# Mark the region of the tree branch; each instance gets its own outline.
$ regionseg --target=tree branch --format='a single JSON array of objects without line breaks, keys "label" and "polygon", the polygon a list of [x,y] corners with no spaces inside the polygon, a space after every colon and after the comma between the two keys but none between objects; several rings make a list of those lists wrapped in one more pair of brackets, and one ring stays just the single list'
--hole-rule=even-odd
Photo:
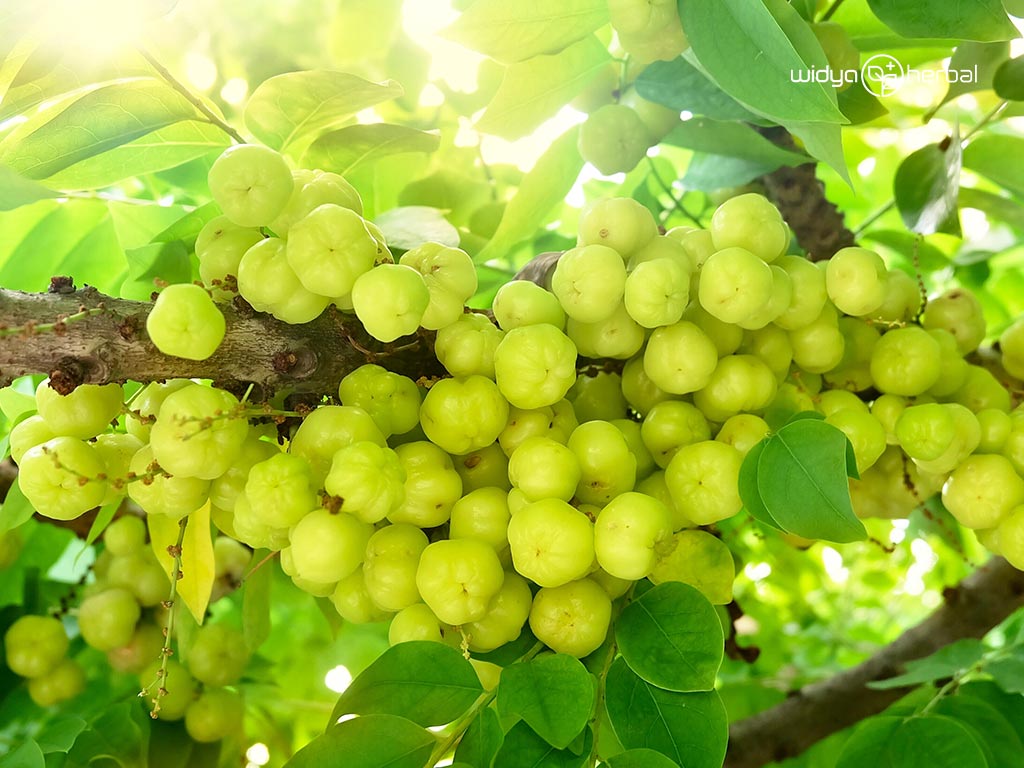
[{"label": "tree branch", "polygon": [[83,383],[123,382],[129,379],[145,383],[173,378],[206,378],[231,391],[243,391],[251,383],[258,386],[252,398],[260,402],[282,388],[301,393],[334,394],[342,377],[364,363],[373,363],[414,378],[444,374],[433,350],[434,334],[427,331],[384,345],[369,337],[356,318],[330,307],[317,320],[301,325],[290,325],[253,310],[242,300],[220,306],[226,321],[226,337],[217,352],[207,360],[195,361],[163,355],[150,341],[144,326],[153,304],[110,297],[88,287],[74,292],[55,281],[56,292],[35,295],[0,288],[0,387],[25,374],[48,373],[56,389],[66,392]]},{"label": "tree branch", "polygon": [[[853,233],[845,226],[843,215],[824,195],[824,184],[815,176],[816,164],[812,162],[794,167],[783,166],[761,178],[766,194],[780,211],[784,219],[793,231],[800,246],[805,250],[812,261],[828,260],[839,249],[855,245]],[[795,147],[792,136],[784,129],[773,127],[758,129],[764,136],[779,146],[789,150]]]},{"label": "tree branch", "polygon": [[996,557],[954,587],[945,590],[943,604],[925,620],[907,631],[868,660],[829,679],[810,684],[776,706],[732,725],[725,768],[754,768],[796,756],[821,739],[883,710],[912,689],[873,690],[865,687],[867,682],[889,678],[900,673],[904,662],[924,657],[957,640],[970,637],[979,638],[1018,608],[1024,605],[1024,573],[1015,569],[1002,558]]}]

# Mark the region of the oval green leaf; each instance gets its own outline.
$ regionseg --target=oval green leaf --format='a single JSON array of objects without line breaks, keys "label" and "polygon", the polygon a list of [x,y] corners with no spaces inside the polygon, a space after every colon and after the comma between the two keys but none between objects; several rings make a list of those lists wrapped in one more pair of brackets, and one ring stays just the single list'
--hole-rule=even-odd
[{"label": "oval green leaf", "polygon": [[526,136],[581,92],[586,86],[611,60],[606,46],[591,34],[553,55],[540,55],[509,66],[495,95],[477,123],[477,128],[482,132],[497,135],[509,140],[515,140]]},{"label": "oval green leaf", "polygon": [[866,529],[853,512],[846,472],[847,437],[839,430],[823,421],[802,418],[784,426],[766,442],[757,463],[757,487],[765,507],[783,530],[805,537],[841,543],[862,540],[867,536]]},{"label": "oval green leaf", "polygon": [[958,205],[959,178],[962,162],[962,157],[958,136],[939,144],[931,144],[908,155],[899,166],[894,177],[894,198],[904,223],[911,231],[926,235],[941,232],[959,235]]},{"label": "oval green leaf", "polygon": [[504,736],[497,713],[493,708],[488,707],[481,710],[471,723],[460,740],[455,752],[455,760],[480,768],[490,768],[504,740]]},{"label": "oval green leaf", "polygon": [[963,165],[1019,196],[1024,196],[1024,137],[991,133],[986,133],[973,139],[963,151]]},{"label": "oval green leaf", "polygon": [[332,131],[316,139],[310,146],[303,158],[304,166],[346,175],[361,165],[368,164],[382,157],[409,152],[431,153],[441,144],[439,135],[400,125],[378,123],[374,124],[348,126]]},{"label": "oval green leaf", "polygon": [[645,681],[660,688],[675,691],[705,691],[713,689],[724,651],[724,637],[722,627],[714,608],[699,590],[683,582],[669,581],[654,587],[624,608],[615,625],[616,639],[622,656],[633,671]]},{"label": "oval green leaf", "polygon": [[[845,123],[846,119],[837,106],[833,87],[818,83],[793,83],[794,73],[807,72],[808,64],[782,26],[790,27],[789,15],[810,34],[805,23],[791,7],[775,9],[783,23],[759,0],[721,0],[711,3],[684,2],[680,4],[680,17],[695,56],[701,66],[721,89],[744,105],[777,121],[807,121]],[[824,66],[824,54],[819,63]]]},{"label": "oval green leaf", "polygon": [[935,706],[932,711],[936,714],[948,716],[967,728],[985,753],[989,766],[1000,766],[1000,768],[1022,768],[1024,764],[1024,745],[1007,718],[989,704],[972,698],[957,695],[943,698]]},{"label": "oval green leaf", "polygon": [[753,446],[747,454],[741,467],[738,482],[738,488],[740,496],[745,508],[749,514],[761,523],[780,530],[784,530],[772,515],[764,504],[758,484],[758,468],[759,462],[769,438],[766,438],[759,443]]},{"label": "oval green leaf", "polygon": [[335,768],[343,765],[347,768],[422,768],[426,763],[436,743],[435,737],[423,728],[404,718],[391,715],[377,714],[358,717],[330,726],[327,731],[300,750],[285,764],[285,768]]},{"label": "oval green leaf", "polygon": [[644,98],[679,111],[686,110],[695,115],[723,121],[738,121],[758,123],[763,120],[738,102],[683,57],[668,61],[656,61],[647,66],[638,77],[635,84],[638,94]]},{"label": "oval green leaf", "polygon": [[555,654],[511,665],[503,670],[497,693],[497,708],[502,717],[519,716],[545,741],[558,749],[564,749],[579,735],[589,720],[594,708],[595,687],[593,678],[579,660],[564,654]]},{"label": "oval green leaf", "polygon": [[914,717],[905,721],[893,734],[889,752],[891,763],[902,768],[989,768],[984,752],[966,728],[955,720],[941,715],[930,715],[923,717]]},{"label": "oval green leaf", "polygon": [[679,768],[677,764],[662,754],[650,749],[631,749],[613,756],[604,762],[610,768]]},{"label": "oval green leaf", "polygon": [[397,715],[421,726],[434,726],[447,724],[465,712],[484,691],[474,670],[457,649],[439,643],[427,641],[410,641],[391,647],[358,676],[338,699],[331,716],[331,724],[344,714],[370,715],[375,714]]},{"label": "oval green leaf", "polygon": [[427,206],[403,206],[386,211],[375,218],[374,222],[382,231],[389,247],[408,250],[428,242],[439,243],[446,246],[457,247],[460,241],[458,230],[447,220],[441,210]]},{"label": "oval green leaf", "polygon": [[915,0],[911,3],[904,0],[868,0],[868,4],[875,15],[894,31],[907,38],[943,38],[988,41],[1010,40],[1018,35],[1007,15],[1000,0],[971,0],[967,2],[951,2],[947,0]]},{"label": "oval green leaf", "polygon": [[542,54],[557,52],[608,22],[608,8],[606,0],[561,0],[557,3],[538,3],[533,0],[476,0],[443,32],[445,36],[469,48],[504,63],[514,63]]},{"label": "oval green leaf", "polygon": [[612,664],[606,679],[606,708],[615,733],[625,749],[650,749],[661,753],[685,768],[722,768],[728,739],[728,718],[723,704],[717,692],[679,693],[662,690],[647,683],[632,671],[622,657]]},{"label": "oval green leaf", "polygon": [[304,148],[318,136],[364,109],[403,95],[403,90],[399,84],[390,80],[379,83],[369,81],[355,75],[327,70],[311,70],[283,74],[267,79],[256,88],[245,107],[244,120],[247,129],[257,138],[272,148],[283,150],[293,146]]},{"label": "oval green leaf", "polygon": [[579,745],[574,749],[558,749],[543,739],[524,722],[519,722],[509,730],[495,759],[494,768],[523,768],[528,765],[537,768],[582,768],[590,764],[590,754],[593,744],[593,732],[588,728],[583,734]]}]

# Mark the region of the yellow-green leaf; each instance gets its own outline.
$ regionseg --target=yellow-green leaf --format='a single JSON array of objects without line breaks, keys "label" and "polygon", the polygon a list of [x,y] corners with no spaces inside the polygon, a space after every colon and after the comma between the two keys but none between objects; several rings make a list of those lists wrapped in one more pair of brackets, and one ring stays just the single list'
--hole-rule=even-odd
[{"label": "yellow-green leaf", "polygon": [[506,71],[502,83],[490,104],[476,125],[479,130],[513,140],[526,136],[582,91],[610,59],[607,48],[591,34],[554,55],[540,55],[512,65]]},{"label": "yellow-green leaf", "polygon": [[355,75],[327,70],[312,70],[282,74],[266,80],[256,88],[245,107],[244,120],[249,131],[268,146],[281,150],[293,145],[297,154],[322,133],[341,124],[361,110],[403,95],[403,89],[397,82],[389,80],[379,83],[369,81]]},{"label": "yellow-green leaf", "polygon": [[540,54],[557,52],[605,24],[608,20],[607,0],[561,0],[554,2],[547,0],[476,0],[445,32],[447,37],[465,46],[505,63],[516,63]]},{"label": "yellow-green leaf", "polygon": [[372,124],[347,126],[328,133],[315,140],[303,156],[303,164],[307,167],[313,167],[337,173],[345,176],[358,167],[386,156],[411,152],[434,152],[440,144],[440,135],[401,125],[378,123]]},{"label": "yellow-green leaf", "polygon": [[0,144],[0,159],[21,175],[31,179],[45,179],[90,158],[136,140],[154,131],[196,116],[196,110],[186,99],[163,82],[152,78],[135,78],[104,85],[92,90],[74,93],[41,110],[10,133]]},{"label": "yellow-green leaf", "polygon": [[[181,563],[182,578],[178,581],[177,590],[178,598],[183,601],[198,623],[202,623],[210,598],[215,575],[215,565],[210,523],[210,506],[208,502],[188,516],[182,548]],[[174,567],[174,558],[167,549],[177,543],[179,532],[179,522],[165,515],[148,515],[148,521],[152,548],[165,571],[170,575]]]}]

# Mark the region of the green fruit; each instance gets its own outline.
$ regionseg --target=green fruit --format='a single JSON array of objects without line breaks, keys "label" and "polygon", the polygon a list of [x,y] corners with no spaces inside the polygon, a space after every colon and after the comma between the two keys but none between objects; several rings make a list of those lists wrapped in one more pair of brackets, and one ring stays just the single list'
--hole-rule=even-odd
[{"label": "green fruit", "polygon": [[[157,717],[162,720],[169,721],[181,720],[195,699],[196,693],[196,681],[185,667],[177,661],[171,659],[166,662],[165,675],[160,675],[161,664],[157,661],[145,668],[139,676],[140,684],[147,688],[146,703],[155,709],[154,700],[159,696],[159,710]],[[165,693],[159,693],[161,688]]]},{"label": "green fruit", "polygon": [[19,618],[11,624],[4,636],[4,644],[7,665],[13,672],[22,677],[33,678],[45,675],[56,668],[68,651],[69,643],[63,624],[58,618],[27,615]]},{"label": "green fruit", "polygon": [[716,250],[737,247],[744,249],[766,262],[772,262],[785,252],[789,241],[788,229],[777,208],[763,196],[755,193],[747,193],[728,199],[719,206],[713,215],[709,230]]},{"label": "green fruit", "polygon": [[616,104],[607,104],[592,112],[580,129],[578,144],[579,151],[584,160],[592,164],[602,175],[629,172],[645,157],[648,149],[654,142],[647,128],[636,111],[627,106]]},{"label": "green fruit", "polygon": [[621,197],[599,198],[586,207],[580,215],[577,245],[582,246],[598,244],[613,249],[625,260],[635,253],[649,244],[658,234],[658,225],[650,210],[632,198]]},{"label": "green fruit", "polygon": [[426,436],[434,443],[449,453],[459,455],[483,448],[493,443],[506,425],[509,409],[508,403],[500,392],[496,383],[482,376],[472,376],[462,379],[444,379],[434,384],[427,392],[420,410],[420,422]]},{"label": "green fruit", "polygon": [[471,539],[436,541],[422,552],[416,574],[416,584],[423,600],[440,620],[448,624],[459,625],[482,619],[486,614],[490,601],[502,586],[504,574],[497,556],[488,544]]},{"label": "green fruit", "polygon": [[360,215],[349,208],[326,203],[316,208],[290,228],[285,252],[289,264],[305,288],[312,293],[332,297],[341,297],[350,293],[359,277],[371,270],[379,254],[379,246]]},{"label": "green fruit", "polygon": [[511,516],[508,528],[508,540],[516,571],[539,585],[549,587],[559,586],[583,577],[589,572],[594,560],[594,526],[586,515],[560,499],[547,499],[529,504]]},{"label": "green fruit", "polygon": [[214,479],[225,473],[239,453],[248,432],[247,421],[234,413],[239,401],[227,391],[198,384],[192,384],[169,395],[161,405],[156,424],[151,428],[150,443],[154,457],[164,470],[176,477],[192,477],[208,480]]},{"label": "green fruit", "polygon": [[594,323],[609,318],[623,297],[626,279],[626,267],[620,254],[607,246],[594,244],[574,248],[565,252],[558,261],[551,279],[551,291],[558,299],[567,316],[571,319],[586,323]]},{"label": "green fruit", "polygon": [[534,597],[529,618],[530,627],[536,637],[557,653],[564,653],[581,658],[595,651],[605,640],[611,620],[611,600],[603,588],[590,579],[582,579],[561,586],[541,589]]},{"label": "green fruit", "polygon": [[534,409],[555,404],[564,397],[576,379],[576,348],[570,339],[554,326],[542,324],[521,327],[510,330],[498,345],[494,353],[495,378],[500,392],[512,406],[524,409]]},{"label": "green fruit", "polygon": [[224,213],[234,224],[247,227],[256,227],[268,224],[281,213],[292,193],[293,183],[291,171],[283,157],[272,149],[258,145],[241,144],[231,147],[224,151],[213,164],[208,175],[208,183],[211,195]]},{"label": "green fruit", "polygon": [[120,384],[93,385],[87,384],[80,385],[67,395],[62,395],[49,386],[49,379],[45,379],[37,388],[35,394],[38,413],[55,436],[67,436],[85,440],[93,437],[108,429],[112,420],[116,418],[121,411],[123,400],[123,390]]},{"label": "green fruit", "polygon": [[352,303],[357,316],[368,333],[379,341],[388,342],[413,333],[419,328],[430,301],[430,294],[421,274],[411,267],[393,264],[382,264],[358,276],[352,289]]},{"label": "green fruit", "polygon": [[618,496],[602,509],[594,525],[594,548],[598,563],[609,575],[628,580],[638,580],[648,575],[654,567],[656,559],[656,547],[672,533],[672,522],[669,510],[658,500],[641,493],[628,492]]},{"label": "green fruit", "polygon": [[102,503],[107,494],[108,486],[105,480],[98,479],[105,471],[101,457],[92,445],[70,437],[57,437],[24,452],[19,467],[18,482],[22,492],[39,514],[58,520],[72,520]]},{"label": "green fruit", "polygon": [[326,296],[306,289],[286,257],[286,242],[279,238],[267,238],[255,244],[243,255],[238,268],[237,282],[239,294],[257,311],[269,313],[286,323],[299,324],[310,322],[321,314],[332,300]]},{"label": "green fruit", "polygon": [[30,679],[28,683],[28,693],[33,702],[40,707],[49,707],[73,698],[78,695],[84,690],[86,681],[85,672],[79,664],[72,659],[63,659],[52,669],[43,675]]},{"label": "green fruit", "polygon": [[345,512],[334,514],[325,509],[317,509],[304,516],[292,529],[290,535],[292,557],[297,574],[301,579],[328,584],[333,584],[348,576],[362,564],[367,542],[373,531],[372,526]]},{"label": "green fruit", "polygon": [[131,592],[122,588],[114,588],[89,596],[81,603],[78,613],[78,626],[83,638],[88,645],[102,651],[108,651],[125,646],[132,640],[141,612],[138,602]]},{"label": "green fruit", "polygon": [[244,700],[239,692],[223,688],[205,689],[197,699],[188,706],[185,713],[185,727],[188,734],[194,741],[202,743],[216,742],[233,734],[241,734],[244,717]]},{"label": "green fruit", "polygon": [[146,329],[151,341],[162,354],[192,360],[205,360],[215,353],[225,336],[225,319],[206,290],[198,285],[181,283],[168,286],[161,291],[146,320]]},{"label": "green fruit", "polygon": [[249,660],[249,653],[242,633],[224,624],[207,624],[198,630],[189,651],[188,658],[189,669],[195,679],[209,686],[221,686],[234,684],[242,677]]}]

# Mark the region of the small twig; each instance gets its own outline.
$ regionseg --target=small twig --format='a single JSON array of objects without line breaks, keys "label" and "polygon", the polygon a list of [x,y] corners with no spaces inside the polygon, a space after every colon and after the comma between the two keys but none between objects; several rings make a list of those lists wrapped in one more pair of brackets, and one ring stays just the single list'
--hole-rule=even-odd
[{"label": "small twig", "polygon": [[160,668],[157,673],[157,679],[151,683],[139,693],[139,697],[145,697],[154,685],[158,685],[150,715],[154,720],[158,717],[161,705],[161,699],[169,693],[166,686],[168,660],[173,654],[171,647],[171,638],[173,633],[176,602],[178,587],[178,582],[183,576],[181,569],[182,563],[182,551],[184,538],[189,516],[187,515],[179,521],[179,531],[176,543],[167,548],[168,553],[174,558],[170,575],[171,585],[168,599],[161,604],[167,611],[167,620],[163,631],[164,641],[161,650],[161,661]]},{"label": "small twig", "polygon": [[669,184],[658,173],[654,159],[649,156],[646,159],[650,169],[650,173],[673,203],[672,207],[664,211],[661,218],[663,222],[667,220],[673,212],[677,211],[697,226],[703,228],[704,224],[699,218],[689,212],[683,204],[682,197],[677,197]]},{"label": "small twig", "polygon": [[844,0],[834,0],[831,6],[825,11],[820,20],[824,22],[830,20],[834,14],[838,11],[839,7],[843,4]]},{"label": "small twig", "polygon": [[887,213],[896,206],[895,199],[889,201],[884,205],[869,215],[854,231],[854,236],[859,237],[868,227]]},{"label": "small twig", "polygon": [[58,315],[54,322],[37,324],[31,321],[20,326],[12,327],[0,327],[0,337],[16,336],[23,334],[27,336],[50,332],[59,334],[65,329],[67,325],[102,313],[106,310],[105,306],[101,305],[91,309],[82,308],[78,312],[64,316]]},{"label": "small twig", "polygon": [[193,93],[182,83],[173,76],[168,69],[161,64],[150,52],[141,46],[136,47],[140,54],[167,83],[185,98],[206,118],[209,123],[219,128],[240,144],[248,143],[245,138],[215,113],[210,108],[203,100]]}]

